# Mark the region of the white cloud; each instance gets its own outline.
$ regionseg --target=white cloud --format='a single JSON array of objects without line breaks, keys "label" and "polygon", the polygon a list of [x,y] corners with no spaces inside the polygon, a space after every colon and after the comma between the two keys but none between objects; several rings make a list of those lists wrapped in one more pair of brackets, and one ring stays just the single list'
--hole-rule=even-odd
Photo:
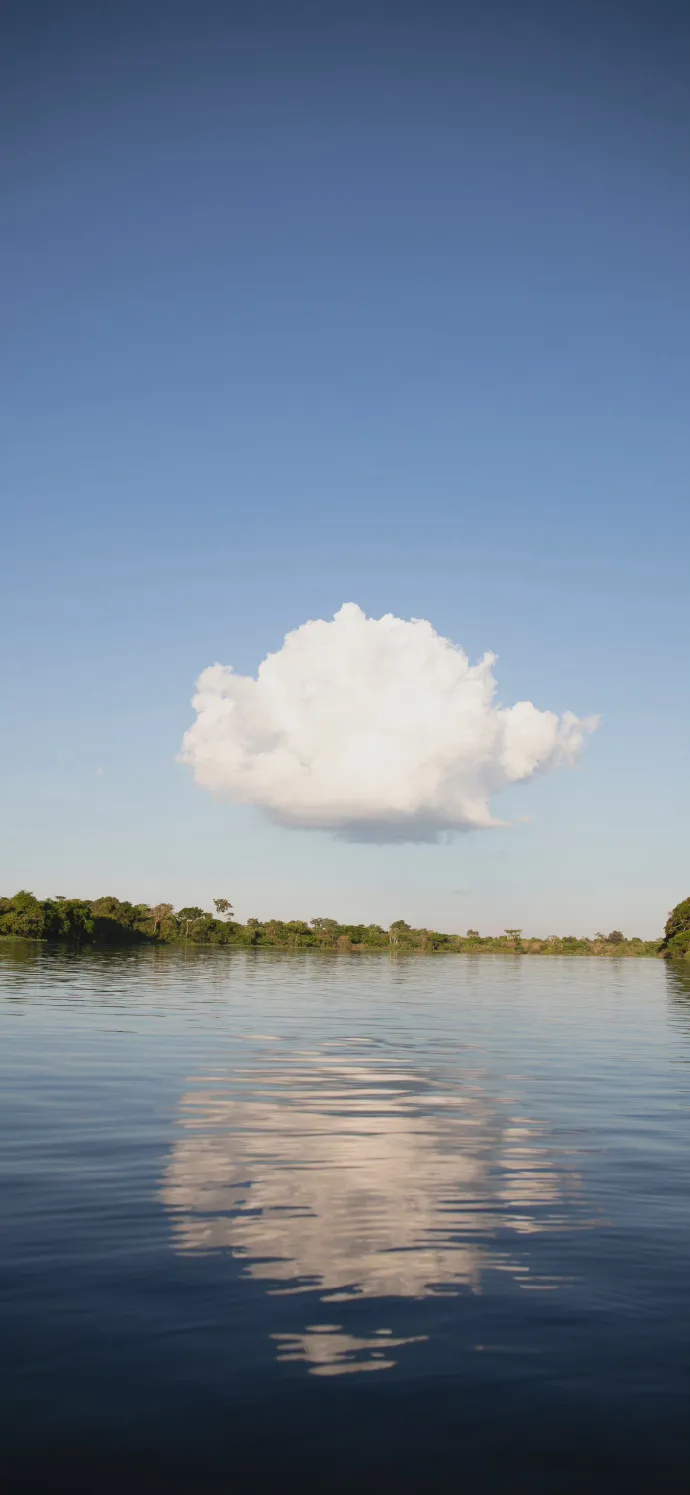
[{"label": "white cloud", "polygon": [[217,664],[203,671],[193,703],[198,717],[183,738],[181,760],[192,766],[197,782],[220,798],[258,806],[281,825],[325,829],[352,840],[435,840],[444,831],[486,828],[502,823],[493,818],[489,802],[502,788],[563,764],[572,764],[598,720],[541,711],[526,700],[508,708],[495,704],[494,656],[488,653],[473,666],[462,649],[440,635],[424,620],[404,621],[389,614],[377,620],[367,618],[358,606],[349,602],[329,621],[309,621],[287,635],[282,648],[262,661],[256,679],[235,674],[232,667]]}]

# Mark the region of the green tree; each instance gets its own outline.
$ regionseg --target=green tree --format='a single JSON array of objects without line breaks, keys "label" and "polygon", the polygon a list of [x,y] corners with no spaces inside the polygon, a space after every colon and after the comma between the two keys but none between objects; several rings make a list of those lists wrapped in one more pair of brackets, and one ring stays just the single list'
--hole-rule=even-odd
[{"label": "green tree", "polygon": [[154,926],[154,932],[160,932],[162,924],[164,920],[169,920],[173,914],[173,905],[168,903],[161,903],[151,908],[150,912]]},{"label": "green tree", "polygon": [[690,930],[678,931],[670,940],[666,946],[663,952],[667,958],[676,959],[690,959]]},{"label": "green tree", "polygon": [[225,898],[214,898],[213,901],[218,917],[223,918],[231,919],[233,914],[233,909],[231,903]]},{"label": "green tree", "polygon": [[262,942],[265,932],[265,928],[262,922],[258,917],[254,916],[247,919],[245,927],[248,935],[249,943],[254,946]]},{"label": "green tree", "polygon": [[690,930],[690,896],[677,904],[669,914],[665,928],[665,939],[669,940],[678,934]]},{"label": "green tree", "polygon": [[311,919],[311,927],[319,947],[331,948],[335,943],[341,931],[341,927],[338,921],[332,918],[320,917]]},{"label": "green tree", "polygon": [[123,903],[113,895],[106,895],[91,901],[91,911],[98,918],[108,918],[120,921],[124,912],[129,913],[132,909],[132,905],[128,903]]},{"label": "green tree", "polygon": [[665,928],[665,934],[661,949],[663,954],[668,958],[690,958],[690,896],[677,904],[669,914]]},{"label": "green tree", "polygon": [[44,938],[64,940],[72,944],[83,944],[93,933],[95,923],[90,903],[83,900],[60,897],[53,900],[46,900],[44,904]]},{"label": "green tree", "polygon": [[0,932],[22,938],[37,939],[45,936],[45,914],[43,904],[28,890],[20,890],[17,894],[3,901],[4,907],[0,919]]},{"label": "green tree", "polygon": [[191,924],[204,917],[204,910],[197,906],[185,906],[177,912],[177,918],[180,923],[184,923],[185,927],[185,938],[188,938]]}]

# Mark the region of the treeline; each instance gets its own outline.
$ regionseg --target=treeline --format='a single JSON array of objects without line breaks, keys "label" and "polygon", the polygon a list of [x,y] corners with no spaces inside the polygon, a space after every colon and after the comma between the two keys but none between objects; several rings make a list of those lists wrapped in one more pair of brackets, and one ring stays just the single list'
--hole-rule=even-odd
[{"label": "treeline", "polygon": [[343,924],[331,918],[315,918],[307,922],[249,919],[244,925],[236,921],[228,899],[214,899],[214,913],[193,905],[175,910],[171,904],[135,904],[110,896],[90,900],[59,897],[42,900],[23,890],[12,897],[0,899],[0,936],[80,945],[119,946],[130,944],[217,945],[237,947],[304,948],[349,951],[387,949],[399,952],[465,952],[625,956],[690,955],[690,898],[670,914],[664,940],[645,941],[637,937],[626,938],[620,930],[596,934],[592,939],[557,935],[544,938],[526,937],[520,929],[508,929],[500,936],[488,936],[470,928],[465,934],[450,934],[424,928],[414,928],[399,919],[387,929],[375,924]]}]

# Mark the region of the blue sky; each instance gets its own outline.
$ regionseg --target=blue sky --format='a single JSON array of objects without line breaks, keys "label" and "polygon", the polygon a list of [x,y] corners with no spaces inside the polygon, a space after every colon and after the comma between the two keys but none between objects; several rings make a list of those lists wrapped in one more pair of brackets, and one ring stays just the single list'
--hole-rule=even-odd
[{"label": "blue sky", "polygon": [[[241,915],[396,918],[454,928],[658,932],[669,906],[688,891],[688,684],[690,112],[687,96],[690,28],[676,5],[413,5],[29,4],[8,5],[2,81],[3,320],[0,869],[1,888],[199,902],[227,894]],[[578,767],[510,791],[495,808],[521,824],[435,846],[359,846],[269,825],[256,810],[217,805],[175,760],[198,672],[218,659],[250,675],[289,629],[354,600],[373,616],[425,617],[474,657],[495,650],[500,699],[603,717]]]}]

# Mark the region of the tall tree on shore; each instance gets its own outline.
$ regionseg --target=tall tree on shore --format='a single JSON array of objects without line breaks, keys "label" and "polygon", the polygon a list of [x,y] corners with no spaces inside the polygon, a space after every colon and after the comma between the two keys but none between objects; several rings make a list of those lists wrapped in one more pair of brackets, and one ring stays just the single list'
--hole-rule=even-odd
[{"label": "tall tree on shore", "polygon": [[200,919],[204,917],[204,910],[198,906],[186,906],[177,912],[177,919],[185,924],[185,938],[189,938],[190,925]]},{"label": "tall tree on shore", "polygon": [[690,958],[690,897],[679,902],[669,914],[665,928],[665,936],[662,946],[662,951],[667,958]]},{"label": "tall tree on shore", "polygon": [[151,908],[151,915],[153,919],[154,927],[154,932],[159,931],[163,920],[170,917],[173,913],[173,905],[168,903],[161,903]]}]

